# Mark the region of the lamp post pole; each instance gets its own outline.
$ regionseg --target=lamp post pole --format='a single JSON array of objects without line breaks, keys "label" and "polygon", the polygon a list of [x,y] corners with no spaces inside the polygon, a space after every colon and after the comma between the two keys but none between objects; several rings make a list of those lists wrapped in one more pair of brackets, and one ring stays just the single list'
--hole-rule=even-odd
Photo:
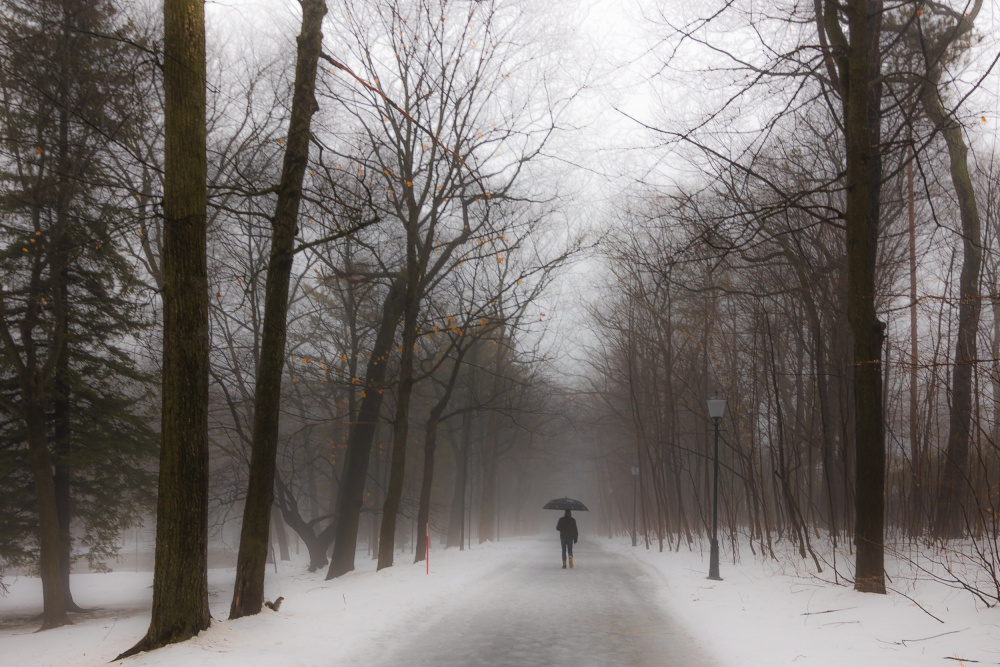
[{"label": "lamp post pole", "polygon": [[633,478],[633,499],[632,544],[633,547],[637,546],[636,515],[636,511],[637,497],[636,493],[638,474],[639,476],[639,470],[638,466],[632,466],[631,471]]},{"label": "lamp post pole", "polygon": [[713,478],[712,527],[712,533],[710,547],[710,565],[708,579],[722,581],[719,571],[719,546],[717,536],[718,512],[718,483],[719,461],[719,423],[725,410],[726,402],[717,395],[708,400],[709,417],[714,421],[714,445]]}]

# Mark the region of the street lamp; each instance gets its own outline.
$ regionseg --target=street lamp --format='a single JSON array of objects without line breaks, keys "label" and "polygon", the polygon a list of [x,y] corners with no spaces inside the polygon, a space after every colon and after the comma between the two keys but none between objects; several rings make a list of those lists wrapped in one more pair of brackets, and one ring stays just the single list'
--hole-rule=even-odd
[{"label": "street lamp", "polygon": [[636,521],[636,485],[639,472],[639,466],[631,466],[631,473],[633,477],[633,505],[632,538],[632,545],[633,547],[637,546]]},{"label": "street lamp", "polygon": [[726,405],[726,399],[718,397],[717,393],[707,401],[709,415],[714,423],[715,439],[714,443],[713,484],[712,523],[712,533],[710,551],[710,567],[708,579],[722,581],[719,571],[719,546],[717,538],[718,506],[719,441],[719,423],[724,413]]}]

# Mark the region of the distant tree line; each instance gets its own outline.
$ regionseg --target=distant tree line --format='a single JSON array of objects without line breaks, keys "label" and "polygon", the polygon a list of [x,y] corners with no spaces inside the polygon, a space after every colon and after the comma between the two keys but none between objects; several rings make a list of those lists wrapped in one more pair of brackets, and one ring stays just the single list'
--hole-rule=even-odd
[{"label": "distant tree line", "polygon": [[[998,603],[1000,464],[997,447],[1000,327],[996,305],[998,176],[994,148],[978,131],[993,120],[973,111],[977,84],[959,84],[972,61],[995,62],[995,44],[985,44],[975,25],[982,3],[908,2],[891,6],[862,0],[848,3],[816,3],[816,14],[789,6],[768,17],[733,4],[725,18],[754,31],[766,48],[760,58],[729,52],[717,78],[735,92],[697,131],[670,125],[650,126],[662,143],[687,147],[702,176],[672,188],[636,187],[605,246],[608,294],[591,314],[599,341],[592,353],[592,398],[604,424],[628,425],[630,438],[615,440],[600,472],[602,487],[620,507],[627,499],[630,466],[639,465],[641,533],[664,549],[688,545],[711,528],[711,425],[705,402],[716,391],[729,402],[723,424],[720,527],[736,554],[739,536],[748,536],[752,552],[773,556],[773,540],[789,539],[818,571],[829,566],[864,592],[885,592],[884,549],[898,555],[905,544],[955,541],[938,557],[972,562],[983,579],[948,581]],[[703,22],[665,17],[674,33],[701,48],[715,47]],[[820,562],[829,544],[854,556],[854,567]],[[749,101],[777,111],[746,118]],[[620,531],[630,526],[630,511],[612,518]]]}]

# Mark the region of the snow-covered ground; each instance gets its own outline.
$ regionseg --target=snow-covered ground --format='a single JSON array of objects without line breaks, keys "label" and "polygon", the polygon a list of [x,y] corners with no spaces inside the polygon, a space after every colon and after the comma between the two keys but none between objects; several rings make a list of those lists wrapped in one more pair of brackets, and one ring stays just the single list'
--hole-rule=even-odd
[{"label": "snow-covered ground", "polygon": [[[812,563],[785,556],[779,561],[754,558],[743,544],[740,564],[723,555],[721,582],[708,581],[706,552],[659,553],[618,540],[580,539],[575,570],[560,570],[557,540],[524,539],[460,551],[432,550],[430,574],[408,554],[397,555],[397,565],[380,573],[359,553],[359,570],[333,582],[305,572],[302,564],[279,564],[279,574],[268,571],[267,597],[285,596],[281,610],[231,622],[215,620],[210,629],[190,641],[120,662],[124,665],[195,665],[292,667],[302,665],[469,664],[469,655],[481,657],[476,664],[615,664],[610,645],[650,641],[616,664],[669,664],[668,655],[658,662],[643,651],[675,649],[674,664],[686,664],[678,656],[699,656],[698,662],[745,667],[785,665],[833,666],[1000,664],[1000,610],[977,605],[973,596],[916,576],[911,562],[889,563],[894,591],[884,596],[855,593],[848,584],[834,585],[828,568],[818,575]],[[75,573],[72,583],[77,603],[100,610],[75,617],[75,625],[35,634],[41,598],[39,581],[23,577],[11,581],[10,595],[0,599],[0,665],[102,666],[141,637],[148,624],[151,572]],[[210,570],[211,609],[214,619],[226,618],[233,578],[232,569]],[[546,652],[562,628],[572,628],[574,652]],[[574,614],[590,600],[599,611],[597,617]],[[499,662],[492,650],[515,647]],[[462,650],[434,652],[434,647],[461,646]],[[472,630],[477,624],[496,628],[481,634]],[[662,626],[662,637],[649,637]]]}]

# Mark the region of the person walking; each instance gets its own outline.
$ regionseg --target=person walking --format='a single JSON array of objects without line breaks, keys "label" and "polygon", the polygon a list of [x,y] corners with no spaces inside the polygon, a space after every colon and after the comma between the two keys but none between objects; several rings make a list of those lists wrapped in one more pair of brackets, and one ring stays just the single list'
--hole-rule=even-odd
[{"label": "person walking", "polygon": [[567,553],[569,568],[573,569],[573,544],[578,541],[578,531],[576,522],[572,515],[568,508],[559,520],[555,529],[560,533],[560,537],[562,552],[562,568],[566,570],[567,564]]}]

